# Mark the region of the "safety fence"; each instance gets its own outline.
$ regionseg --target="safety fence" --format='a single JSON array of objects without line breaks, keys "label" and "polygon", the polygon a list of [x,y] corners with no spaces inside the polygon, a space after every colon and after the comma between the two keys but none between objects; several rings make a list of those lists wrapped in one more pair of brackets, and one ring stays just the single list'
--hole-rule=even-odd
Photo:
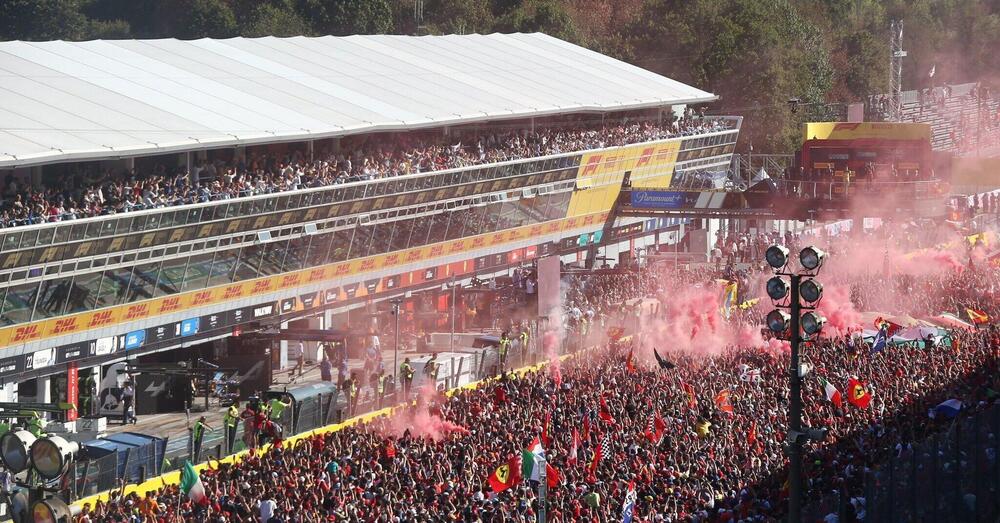
[{"label": "safety fence", "polygon": [[967,523],[996,522],[1000,517],[1000,403],[974,415],[959,417],[945,430],[920,443],[897,448],[891,458],[847,481],[863,481],[863,495],[850,497],[842,493],[843,488],[814,499],[805,510],[803,521],[821,521],[827,514],[837,514],[841,521],[861,520],[871,522],[923,521]]}]

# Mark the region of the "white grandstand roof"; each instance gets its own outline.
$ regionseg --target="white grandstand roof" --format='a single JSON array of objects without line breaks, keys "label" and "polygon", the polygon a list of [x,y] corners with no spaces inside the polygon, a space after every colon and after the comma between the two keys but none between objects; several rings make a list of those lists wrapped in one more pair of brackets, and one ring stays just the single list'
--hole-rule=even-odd
[{"label": "white grandstand roof", "polygon": [[398,130],[574,112],[623,110],[712,101],[715,95],[543,34],[536,33],[447,36],[376,36],[206,39],[194,40],[100,40],[84,42],[0,42],[0,168],[62,161],[145,155],[244,144],[305,140],[383,130]]}]

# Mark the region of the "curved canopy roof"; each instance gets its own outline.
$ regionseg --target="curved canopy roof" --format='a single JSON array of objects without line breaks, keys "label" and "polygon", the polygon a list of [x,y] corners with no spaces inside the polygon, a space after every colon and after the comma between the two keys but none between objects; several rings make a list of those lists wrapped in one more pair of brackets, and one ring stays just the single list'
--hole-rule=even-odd
[{"label": "curved canopy roof", "polygon": [[444,36],[376,36],[206,39],[194,40],[101,40],[82,42],[0,42],[0,167],[151,154],[244,144],[303,140],[383,130],[402,130],[508,118],[588,111],[626,110],[715,100],[712,94],[543,34],[448,35]]}]

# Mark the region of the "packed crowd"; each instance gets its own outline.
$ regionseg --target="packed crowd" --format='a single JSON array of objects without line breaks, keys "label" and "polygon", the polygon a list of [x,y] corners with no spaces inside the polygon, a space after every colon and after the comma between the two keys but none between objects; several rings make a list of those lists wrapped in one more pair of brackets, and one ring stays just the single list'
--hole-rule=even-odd
[{"label": "packed crowd", "polygon": [[201,161],[197,165],[170,170],[160,164],[150,172],[85,171],[63,176],[50,185],[33,186],[9,173],[0,189],[0,227],[66,220],[140,210],[220,200],[397,176],[629,144],[721,130],[730,124],[721,120],[711,120],[692,113],[672,122],[637,122],[621,121],[599,125],[543,128],[535,131],[483,131],[454,133],[449,136],[428,132],[396,133],[343,138],[340,151],[309,161],[302,151],[279,155],[261,152],[231,161]]},{"label": "packed crowd", "polygon": [[[681,288],[717,284],[720,277],[754,280],[754,272],[737,271],[730,264],[719,270],[670,270],[670,277],[654,268],[602,270],[563,278],[566,328],[602,346],[553,368],[505,377],[450,396],[426,393],[410,411],[436,420],[435,438],[421,437],[416,429],[401,430],[397,419],[384,418],[278,447],[233,466],[213,464],[201,474],[210,503],[193,504],[174,486],[146,495],[113,496],[111,501],[87,508],[77,521],[229,521],[296,522],[340,521],[415,522],[421,521],[535,522],[539,508],[539,482],[525,478],[496,494],[488,478],[539,438],[556,477],[547,492],[548,522],[621,520],[624,501],[631,484],[636,492],[635,522],[734,522],[777,521],[783,514],[788,489],[783,441],[787,425],[787,349],[735,346],[699,354],[658,346],[659,365],[648,337],[617,338],[617,326],[654,321],[667,307],[645,307],[638,298],[666,300]],[[830,336],[806,344],[802,357],[813,367],[804,384],[804,425],[830,429],[825,440],[809,446],[804,471],[810,500],[835,492],[842,504],[827,506],[825,521],[836,521],[845,510],[849,521],[866,521],[865,483],[878,463],[911,452],[930,434],[948,429],[950,418],[929,419],[926,412],[948,399],[960,400],[966,414],[984,410],[1000,400],[1000,329],[992,325],[969,331],[952,331],[932,347],[916,348],[890,345],[878,353],[856,335]],[[924,277],[900,293],[895,281],[859,281],[852,300],[883,305],[893,300],[902,314],[979,307],[997,317],[992,296],[981,293],[983,282],[1000,282],[1000,270],[983,267]],[[993,487],[960,485],[967,512],[953,514],[957,521],[1000,511]],[[858,379],[870,400],[857,406],[847,383]],[[997,452],[965,457],[996,467]],[[927,513],[906,513],[903,520],[929,520]],[[841,398],[831,399],[830,387],[843,392]],[[806,243],[816,238],[789,238],[792,243]],[[987,433],[987,441],[996,441],[1000,434]]]},{"label": "packed crowd", "polygon": [[[705,360],[663,351],[675,367],[664,371],[646,362],[630,364],[632,345],[611,343],[611,347],[563,366],[558,377],[543,371],[514,376],[448,397],[431,398],[428,411],[452,423],[452,432],[436,440],[394,434],[389,420],[383,419],[283,446],[234,466],[214,466],[201,474],[210,503],[195,506],[172,486],[143,498],[132,495],[88,508],[78,521],[178,521],[247,521],[281,522],[343,521],[535,521],[539,507],[537,485],[526,479],[496,496],[487,480],[495,469],[540,437],[557,479],[548,490],[548,521],[611,521],[619,519],[629,483],[636,487],[636,521],[774,521],[784,511],[783,434],[785,425],[784,357],[771,351],[741,348]],[[928,420],[926,410],[947,398],[960,398],[974,411],[996,400],[998,332],[992,328],[960,336],[962,350],[910,350],[896,347],[872,356],[838,338],[809,348],[808,357],[816,368],[805,393],[805,423],[830,428],[828,439],[810,452],[805,473],[813,490],[844,489],[850,496],[854,520],[864,520],[864,503],[860,489],[866,469],[880,459],[946,425],[947,420]],[[866,408],[826,401],[820,377],[844,387],[849,375],[860,379],[875,399]],[[662,419],[662,435],[647,429]]]}]

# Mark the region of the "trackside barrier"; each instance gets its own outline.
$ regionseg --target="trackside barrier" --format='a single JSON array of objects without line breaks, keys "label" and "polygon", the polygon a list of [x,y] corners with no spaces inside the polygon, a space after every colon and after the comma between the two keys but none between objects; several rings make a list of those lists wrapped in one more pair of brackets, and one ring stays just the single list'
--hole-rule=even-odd
[{"label": "trackside barrier", "polygon": [[[217,465],[239,463],[253,452],[258,456],[265,454],[272,448],[270,443],[253,450],[243,448],[236,453],[221,457],[224,436],[220,428],[213,431],[206,431],[201,457],[208,458]],[[390,415],[397,410],[413,404],[399,405],[384,408],[356,416],[342,422],[328,425],[291,436],[283,440],[282,446],[294,445],[298,441],[348,428],[360,423],[367,423],[379,417]],[[190,456],[190,453],[181,453],[179,457],[164,466],[164,470],[176,469],[137,484],[128,484],[121,488],[121,497],[134,493],[142,497],[149,492],[180,483],[180,466],[184,455]],[[79,509],[86,505],[94,506],[98,501],[108,502],[112,489],[97,493],[91,488],[78,493],[85,496],[71,504]],[[498,376],[489,376],[464,385],[448,389],[445,393],[449,398],[460,391],[474,389],[496,381]],[[594,345],[580,350],[579,340],[568,339],[564,346],[571,352],[558,356],[559,361],[564,361],[577,355],[598,348]],[[543,361],[510,371],[519,376],[542,369],[550,363]],[[195,465],[195,469],[200,472],[209,466],[208,461]],[[237,438],[236,448],[241,448],[242,442]],[[533,359],[537,357],[537,350],[528,358]],[[242,434],[242,428],[238,427],[238,434]],[[621,339],[627,341],[631,337],[624,337]],[[168,449],[168,461],[170,453]]]}]

